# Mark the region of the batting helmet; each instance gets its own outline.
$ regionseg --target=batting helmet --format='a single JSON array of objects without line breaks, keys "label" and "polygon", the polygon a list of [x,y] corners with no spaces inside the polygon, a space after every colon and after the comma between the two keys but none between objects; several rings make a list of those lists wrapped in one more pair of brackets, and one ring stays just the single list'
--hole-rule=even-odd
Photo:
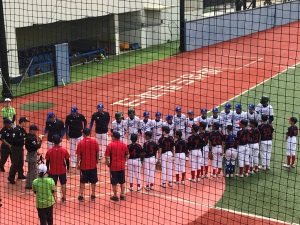
[{"label": "batting helmet", "polygon": [[104,109],[104,105],[102,104],[98,104],[97,107],[98,110],[101,109],[103,110]]},{"label": "batting helmet", "polygon": [[181,110],[182,112],[181,107],[176,107],[175,110],[177,112],[181,112]]},{"label": "batting helmet", "polygon": [[219,112],[218,108],[213,108],[212,112]]},{"label": "batting helmet", "polygon": [[167,126],[163,126],[162,129],[162,131],[165,131],[168,135],[170,132],[170,128]]},{"label": "batting helmet", "polygon": [[52,138],[53,143],[55,144],[59,144],[61,141],[61,140],[60,136],[56,134],[56,136],[55,134]]},{"label": "batting helmet", "polygon": [[189,110],[188,113],[190,115],[194,115],[194,111],[193,110]]},{"label": "batting helmet", "polygon": [[231,104],[227,102],[224,106],[224,108],[231,109],[232,105]]},{"label": "batting helmet", "polygon": [[152,136],[152,132],[151,131],[147,131],[146,133],[145,131],[145,136],[147,136],[151,138]]},{"label": "batting helmet", "polygon": [[128,115],[135,115],[135,110],[133,108],[129,108],[128,111]]},{"label": "batting helmet", "polygon": [[160,112],[156,112],[155,116],[157,117],[161,117],[162,114]]},{"label": "batting helmet", "polygon": [[138,135],[136,134],[131,134],[130,137],[130,139],[132,142],[136,142],[138,138]]},{"label": "batting helmet", "polygon": [[121,112],[116,112],[115,115],[115,119],[118,119],[123,118],[123,113]]},{"label": "batting helmet", "polygon": [[167,114],[166,120],[173,120],[173,116],[169,114],[168,116]]},{"label": "batting helmet", "polygon": [[255,108],[254,104],[249,104],[248,109],[250,110],[254,110]]},{"label": "batting helmet", "polygon": [[147,111],[144,111],[143,116],[145,117],[149,117],[150,115],[151,114]]},{"label": "batting helmet", "polygon": [[235,105],[235,109],[238,110],[242,110],[242,105],[239,103]]},{"label": "batting helmet", "polygon": [[263,104],[267,104],[269,102],[269,98],[266,96],[262,96],[260,99],[260,103]]},{"label": "batting helmet", "polygon": [[206,122],[202,121],[201,121],[199,126],[203,128],[204,130],[206,128],[207,124]]}]

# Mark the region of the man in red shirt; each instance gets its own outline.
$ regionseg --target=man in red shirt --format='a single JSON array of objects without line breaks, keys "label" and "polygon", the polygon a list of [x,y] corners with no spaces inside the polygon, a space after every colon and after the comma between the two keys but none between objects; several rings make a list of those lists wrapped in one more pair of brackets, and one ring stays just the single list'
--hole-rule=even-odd
[{"label": "man in red shirt", "polygon": [[69,171],[69,162],[70,156],[67,150],[64,148],[60,146],[61,139],[59,135],[54,135],[52,138],[54,145],[51,149],[48,150],[45,157],[46,161],[47,169],[50,177],[54,180],[56,186],[57,184],[58,178],[59,180],[61,185],[62,195],[61,201],[64,202],[66,201],[66,172]]},{"label": "man in red shirt", "polygon": [[125,190],[125,164],[128,159],[129,153],[127,146],[122,142],[120,140],[120,133],[118,132],[113,132],[112,141],[107,147],[105,154],[106,164],[110,169],[111,175],[111,181],[112,187],[114,194],[110,199],[114,201],[118,201],[119,199],[117,196],[117,184],[119,183],[121,187],[121,191],[120,198],[121,200],[125,200],[124,194]]},{"label": "man in red shirt", "polygon": [[78,162],[77,163],[77,169],[80,170],[81,174],[80,179],[80,194],[78,198],[79,201],[84,201],[84,196],[83,198],[86,183],[91,183],[92,190],[91,199],[91,200],[95,200],[96,197],[95,192],[96,183],[98,182],[97,167],[98,162],[99,158],[99,147],[98,143],[95,139],[90,137],[91,131],[89,128],[84,128],[83,131],[83,140],[80,141],[77,146],[77,149],[76,153]]}]

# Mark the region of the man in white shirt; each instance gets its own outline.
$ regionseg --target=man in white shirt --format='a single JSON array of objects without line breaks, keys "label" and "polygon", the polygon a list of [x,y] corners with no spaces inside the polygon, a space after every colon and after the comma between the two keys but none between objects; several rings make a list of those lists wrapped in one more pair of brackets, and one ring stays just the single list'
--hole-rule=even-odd
[{"label": "man in white shirt", "polygon": [[240,129],[240,127],[239,123],[242,119],[246,119],[246,113],[242,111],[242,105],[239,103],[235,105],[235,112],[233,114],[233,134],[235,134],[235,136]]},{"label": "man in white shirt", "polygon": [[205,130],[208,131],[209,119],[207,116],[207,110],[206,108],[202,108],[201,111],[201,116],[198,116],[196,119],[197,125],[199,126],[201,122],[205,122],[207,125]]},{"label": "man in white shirt", "polygon": [[274,119],[274,111],[272,106],[268,104],[269,102],[269,98],[266,96],[262,96],[260,100],[260,103],[256,106],[255,110],[258,114],[263,115],[267,115],[269,117],[269,121],[268,121],[271,125]]},{"label": "man in white shirt", "polygon": [[186,118],[186,125],[185,123],[186,129],[186,140],[188,140],[188,139],[192,134],[192,126],[197,123],[196,119],[194,117],[194,112],[193,110],[189,110],[188,113],[188,118]]},{"label": "man in white shirt", "polygon": [[152,121],[152,134],[153,132],[152,140],[156,143],[158,143],[158,140],[161,138],[162,134],[163,120],[161,118],[162,114],[160,112],[156,112],[155,117],[157,117],[153,120]]},{"label": "man in white shirt", "polygon": [[[246,112],[246,117],[244,118],[248,120],[248,121],[252,120],[256,120],[260,125],[261,121],[261,117],[260,114],[259,114],[255,111],[255,107],[254,104],[249,104],[248,108],[248,112]],[[248,124],[247,129],[251,129],[250,126],[250,124]]]},{"label": "man in white shirt", "polygon": [[123,113],[119,112],[115,113],[115,120],[112,122],[110,130],[113,135],[113,132],[119,132],[120,136],[120,140],[124,143],[125,143],[125,138],[126,124],[124,120]]},{"label": "man in white shirt", "polygon": [[222,132],[225,136],[227,133],[226,127],[229,125],[232,125],[233,121],[232,122],[233,118],[233,111],[231,111],[231,109],[232,105],[230,103],[226,103],[224,106],[224,110],[221,111],[220,116],[221,117],[223,126],[222,127]]},{"label": "man in white shirt", "polygon": [[174,137],[174,132],[175,126],[173,122],[173,116],[169,114],[166,118],[166,122],[163,123],[163,126],[168,126],[170,129],[169,137],[170,136]]},{"label": "man in white shirt", "polygon": [[220,124],[222,128],[222,120],[219,114],[219,112],[218,108],[213,108],[212,113],[213,111],[213,115],[209,118],[209,125],[208,125],[211,130],[212,125],[216,122]]},{"label": "man in white shirt", "polygon": [[135,115],[135,110],[133,108],[129,108],[128,111],[128,117],[125,121],[126,129],[128,133],[127,142],[128,145],[132,143],[131,140],[131,135],[134,134],[138,134],[138,132],[140,124],[140,119],[136,116]]},{"label": "man in white shirt", "polygon": [[143,115],[144,117],[144,119],[142,120],[140,120],[139,127],[139,132],[141,136],[141,145],[144,146],[142,145],[146,142],[145,137],[145,133],[149,131],[152,131],[153,125],[152,126],[153,122],[150,118],[149,120],[150,114],[148,111],[144,111]]},{"label": "man in white shirt", "polygon": [[175,125],[175,129],[174,133],[175,132],[178,130],[182,131],[182,138],[183,140],[187,139],[185,137],[185,133],[186,123],[185,125],[186,120],[186,116],[183,114],[182,113],[181,107],[176,107],[176,110],[175,108],[176,113],[173,119],[173,121]]}]

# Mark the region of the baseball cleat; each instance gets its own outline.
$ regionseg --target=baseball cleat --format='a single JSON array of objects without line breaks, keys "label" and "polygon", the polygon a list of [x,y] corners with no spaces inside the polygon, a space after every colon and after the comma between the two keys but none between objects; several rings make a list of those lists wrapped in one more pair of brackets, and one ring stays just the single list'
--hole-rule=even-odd
[{"label": "baseball cleat", "polygon": [[189,161],[189,157],[186,157],[186,161]]},{"label": "baseball cleat", "polygon": [[225,177],[228,178],[230,177],[229,174],[226,174]]},{"label": "baseball cleat", "polygon": [[150,190],[154,190],[154,186],[150,186]]},{"label": "baseball cleat", "polygon": [[213,178],[217,178],[217,175],[215,174],[211,174],[212,179]]},{"label": "baseball cleat", "polygon": [[168,185],[170,187],[174,186],[173,185],[172,182],[169,182]]},{"label": "baseball cleat", "polygon": [[259,170],[260,169],[265,171],[266,169],[266,167],[264,166],[259,166]]},{"label": "baseball cleat", "polygon": [[296,167],[295,164],[291,164],[291,167],[294,168]]},{"label": "baseball cleat", "polygon": [[241,178],[245,177],[244,176],[243,174],[237,174],[235,175]]},{"label": "baseball cleat", "polygon": [[165,183],[161,183],[161,185],[160,186],[164,188],[166,188],[166,184]]},{"label": "baseball cleat", "polygon": [[288,168],[290,168],[290,165],[286,164],[283,164],[283,167]]},{"label": "baseball cleat", "polygon": [[221,176],[221,174],[217,174],[217,178],[220,178]]},{"label": "baseball cleat", "polygon": [[175,185],[176,184],[179,184],[179,181],[174,180]]},{"label": "baseball cleat", "polygon": [[260,171],[257,169],[252,170],[256,173],[258,173]]},{"label": "baseball cleat", "polygon": [[247,172],[250,174],[254,174],[254,171],[253,170],[251,171]]},{"label": "baseball cleat", "polygon": [[146,191],[150,191],[150,187],[145,186],[144,188]]},{"label": "baseball cleat", "polygon": [[267,166],[266,169],[269,170],[270,170],[270,166]]},{"label": "baseball cleat", "polygon": [[234,174],[230,174],[230,177],[233,178],[234,176]]},{"label": "baseball cleat", "polygon": [[141,191],[142,187],[140,185],[138,188],[137,186],[137,191]]},{"label": "baseball cleat", "polygon": [[196,183],[196,180],[191,178],[189,178],[189,181],[195,183]]},{"label": "baseball cleat", "polygon": [[248,177],[249,175],[250,174],[246,173],[245,172],[244,177]]},{"label": "baseball cleat", "polygon": [[203,179],[206,178],[208,178],[208,174],[205,174],[201,176]]},{"label": "baseball cleat", "polygon": [[185,185],[185,181],[181,181],[181,184],[184,185]]},{"label": "baseball cleat", "polygon": [[132,187],[128,187],[129,192],[130,191],[133,191],[133,188]]}]

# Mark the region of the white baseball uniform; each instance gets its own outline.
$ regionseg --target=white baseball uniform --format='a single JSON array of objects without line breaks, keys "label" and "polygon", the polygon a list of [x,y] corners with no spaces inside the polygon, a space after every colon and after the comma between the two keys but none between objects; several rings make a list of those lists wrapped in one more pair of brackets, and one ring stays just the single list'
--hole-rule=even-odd
[{"label": "white baseball uniform", "polygon": [[[251,112],[246,112],[245,115],[245,119],[249,120],[247,121],[251,120],[255,120],[259,123],[261,123],[261,115],[256,112],[250,113]],[[251,129],[248,123],[247,129]]]},{"label": "white baseball uniform", "polygon": [[173,118],[173,122],[175,125],[175,131],[179,130],[182,131],[182,139],[184,140],[186,139],[185,136],[186,123],[185,125],[186,120],[186,116],[184,114],[180,114],[182,115],[180,116],[175,115]]},{"label": "white baseball uniform", "polygon": [[175,125],[173,122],[173,120],[171,124],[167,123],[169,122],[165,122],[164,121],[163,126],[167,126],[171,129],[170,130],[169,136],[170,136],[174,137],[174,133]]},{"label": "white baseball uniform", "polygon": [[220,123],[221,126],[222,124],[222,120],[220,116],[219,115],[216,117],[213,116],[209,117],[209,127],[211,130],[211,126],[214,125],[212,124],[216,122]]},{"label": "white baseball uniform", "polygon": [[139,128],[140,129],[142,134],[141,137],[141,146],[142,144],[142,147],[145,142],[146,141],[144,136],[145,132],[150,131],[152,131],[153,125],[153,121],[149,119],[145,120],[145,119],[141,120],[140,119]]},{"label": "white baseball uniform", "polygon": [[131,144],[131,139],[130,141],[131,135],[132,134],[138,134],[138,132],[140,124],[140,120],[137,116],[133,116],[135,117],[131,119],[129,116],[126,120],[123,121],[125,121],[126,129],[128,133],[127,142],[128,145]]},{"label": "white baseball uniform", "polygon": [[192,120],[188,118],[187,117],[185,123],[186,131],[186,135],[185,137],[187,141],[189,136],[190,137],[192,134],[192,128],[193,124],[200,125],[196,123],[198,122],[197,121],[196,119],[192,119]]},{"label": "white baseball uniform", "polygon": [[124,137],[126,129],[126,124],[124,120],[121,120],[121,122],[117,122],[115,119],[112,123],[110,128],[112,132],[119,132],[120,134],[120,140],[124,143],[125,143],[125,139]]},{"label": "white baseball uniform", "polygon": [[256,106],[255,111],[261,115],[275,116],[274,115],[274,111],[272,106],[268,104],[265,108],[261,103],[260,103]]},{"label": "white baseball uniform", "polygon": [[233,111],[225,112],[225,110],[222,110],[220,114],[220,115],[222,122],[223,126],[222,127],[222,132],[224,135],[227,134],[226,128],[228,125],[232,125],[233,123]]},{"label": "white baseball uniform", "polygon": [[158,143],[159,137],[160,139],[162,135],[162,131],[163,121],[161,118],[158,122],[155,118],[153,121],[152,119],[152,134],[153,132],[152,140],[156,143]]},{"label": "white baseball uniform", "polygon": [[199,126],[201,122],[205,122],[207,125],[205,130],[208,131],[209,122],[209,118],[208,117],[204,117],[200,116],[195,119],[196,120],[196,124]]},{"label": "white baseball uniform", "polygon": [[237,114],[239,113],[233,112],[233,134],[235,134],[235,136],[240,129],[240,125],[238,124],[242,119],[246,119],[246,112],[241,111],[241,113]]}]

